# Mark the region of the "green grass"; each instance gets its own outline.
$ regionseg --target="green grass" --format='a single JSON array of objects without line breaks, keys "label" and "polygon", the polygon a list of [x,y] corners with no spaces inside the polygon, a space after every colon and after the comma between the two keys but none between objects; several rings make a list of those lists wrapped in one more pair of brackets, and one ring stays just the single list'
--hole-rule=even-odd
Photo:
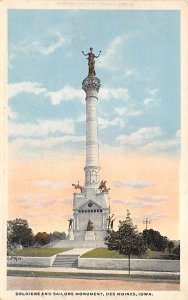
[{"label": "green grass", "polygon": [[16,256],[20,256],[37,257],[49,257],[59,253],[64,252],[70,250],[70,248],[24,248],[20,250],[16,249],[15,249],[9,252],[9,255]]},{"label": "green grass", "polygon": [[126,256],[122,255],[120,255],[117,251],[111,250],[106,249],[108,248],[98,248],[91,250],[85,253],[80,257],[83,258],[114,258],[112,259],[121,258],[126,258]]},{"label": "green grass", "polygon": [[118,279],[125,280],[131,277],[134,278],[143,278],[151,280],[152,278],[157,279],[161,279],[177,281],[179,282],[179,278],[180,278],[179,274],[172,274],[165,275],[165,273],[163,274],[159,274],[155,273],[154,275],[148,274],[145,272],[142,274],[113,274],[93,273],[92,274],[92,270],[90,270],[91,272],[89,273],[85,273],[79,272],[81,273],[63,272],[59,272],[37,271],[17,270],[8,270],[7,273],[8,276],[12,276],[33,277],[44,277],[46,278],[51,277],[56,278],[54,277],[65,278],[83,278],[100,279],[98,278],[105,279]]},{"label": "green grass", "polygon": [[[128,258],[127,255],[123,255],[118,253],[118,252],[113,250],[109,250],[106,248],[96,248],[85,253],[80,257],[83,258],[103,258],[120,259],[124,259]],[[146,253],[139,257],[137,256],[131,256],[131,258],[135,258],[146,259],[146,258],[151,259],[172,259],[172,257],[169,257],[169,255],[170,254],[161,252],[153,251],[149,250],[151,251],[147,251]]]}]

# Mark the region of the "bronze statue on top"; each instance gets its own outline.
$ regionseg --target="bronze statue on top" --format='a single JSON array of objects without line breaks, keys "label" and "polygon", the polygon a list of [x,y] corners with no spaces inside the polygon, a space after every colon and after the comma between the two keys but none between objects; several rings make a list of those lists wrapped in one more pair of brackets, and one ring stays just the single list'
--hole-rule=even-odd
[{"label": "bronze statue on top", "polygon": [[88,63],[89,69],[88,76],[94,76],[96,75],[95,68],[94,69],[95,65],[95,61],[94,58],[98,58],[100,56],[101,50],[98,55],[97,57],[93,52],[92,53],[93,49],[91,46],[90,51],[90,52],[86,54],[85,54],[83,50],[82,52],[84,56],[88,56],[87,59],[88,59]]},{"label": "bronze statue on top", "polygon": [[104,181],[102,180],[99,186],[99,188],[101,191],[102,192],[107,192],[108,193],[110,189],[111,188],[107,188],[106,185],[106,181]]}]

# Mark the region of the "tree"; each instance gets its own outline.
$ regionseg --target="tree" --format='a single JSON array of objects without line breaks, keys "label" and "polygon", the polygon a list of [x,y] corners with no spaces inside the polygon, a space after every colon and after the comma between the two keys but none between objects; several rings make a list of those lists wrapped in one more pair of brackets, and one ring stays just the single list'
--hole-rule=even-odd
[{"label": "tree", "polygon": [[175,245],[173,241],[168,241],[167,247],[170,254],[171,252],[172,254],[173,249]]},{"label": "tree", "polygon": [[38,232],[35,236],[35,241],[40,245],[45,245],[49,243],[50,242],[50,238],[49,234],[48,234],[45,232]]},{"label": "tree", "polygon": [[66,233],[64,232],[54,231],[54,232],[49,234],[50,238],[50,241],[53,241],[57,239],[62,239],[63,241],[66,237]]},{"label": "tree", "polygon": [[34,236],[32,230],[29,226],[27,220],[16,218],[15,220],[11,220],[7,222],[7,242],[8,248],[12,246],[15,242],[16,243],[20,245],[25,246],[27,247],[32,245],[33,243]]},{"label": "tree", "polygon": [[173,250],[173,254],[177,255],[177,258],[180,259],[180,245],[177,245]]},{"label": "tree", "polygon": [[162,236],[159,232],[152,229],[146,230],[146,228],[143,232],[143,236],[149,249],[151,250],[158,251],[164,251],[166,248],[168,244],[168,240],[166,236]]},{"label": "tree", "polygon": [[129,210],[127,210],[127,216],[125,220],[126,221],[119,221],[119,229],[117,232],[111,231],[107,236],[105,239],[105,243],[108,247],[109,250],[115,250],[119,252],[121,254],[126,255],[128,256],[129,268],[129,275],[130,273],[130,259],[131,255],[133,255],[140,256],[146,252],[147,248],[144,240],[142,234],[138,232],[137,227],[133,225],[132,220],[130,216]]}]

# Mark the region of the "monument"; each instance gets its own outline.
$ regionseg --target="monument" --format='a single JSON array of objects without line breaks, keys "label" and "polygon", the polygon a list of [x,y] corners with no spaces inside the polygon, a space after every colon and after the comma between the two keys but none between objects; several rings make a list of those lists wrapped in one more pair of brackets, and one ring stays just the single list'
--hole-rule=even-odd
[{"label": "monument", "polygon": [[101,85],[100,80],[96,77],[95,66],[95,58],[100,57],[101,50],[97,56],[93,53],[93,49],[90,47],[90,51],[87,55],[82,51],[83,55],[87,56],[89,69],[88,72],[88,76],[82,81],[82,88],[86,94],[85,102],[86,100],[86,161],[84,169],[85,173],[85,182],[84,186],[80,186],[79,180],[76,184],[71,184],[75,189],[73,200],[73,217],[69,221],[69,233],[68,237],[70,241],[77,241],[79,245],[81,243],[86,246],[98,245],[99,246],[104,246],[104,239],[107,234],[107,231],[113,226],[114,218],[110,217],[109,200],[109,196],[108,194],[110,189],[106,187],[106,181],[100,181],[99,151],[98,130],[97,104],[98,100],[98,93]]}]

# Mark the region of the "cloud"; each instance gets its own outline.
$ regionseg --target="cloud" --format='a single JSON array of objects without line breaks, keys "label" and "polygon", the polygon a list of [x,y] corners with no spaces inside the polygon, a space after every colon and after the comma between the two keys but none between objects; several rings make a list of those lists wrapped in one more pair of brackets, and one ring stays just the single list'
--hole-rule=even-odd
[{"label": "cloud", "polygon": [[149,152],[166,153],[173,153],[178,151],[179,150],[180,142],[178,138],[174,138],[170,139],[156,141],[153,141],[144,146],[142,149],[145,152]]},{"label": "cloud", "polygon": [[28,93],[33,94],[37,96],[41,95],[45,97],[50,99],[52,105],[57,105],[61,103],[63,101],[68,101],[77,99],[82,101],[84,98],[84,93],[81,89],[77,89],[70,85],[65,85],[62,89],[52,92],[53,91],[49,91],[44,87],[43,87],[42,83],[34,82],[21,82],[17,83],[13,83],[9,84],[9,99],[10,99],[17,96],[22,93]]},{"label": "cloud", "polygon": [[61,182],[54,181],[50,180],[43,180],[39,181],[35,181],[34,184],[40,187],[49,189],[54,190],[59,190],[68,186],[68,184]]},{"label": "cloud", "polygon": [[47,91],[46,88],[43,87],[41,83],[33,82],[20,82],[18,83],[10,83],[8,87],[8,91],[9,99],[10,99],[18,95],[18,94],[25,93],[29,93],[33,94],[38,95],[42,94],[45,95]]},{"label": "cloud", "polygon": [[155,195],[147,196],[147,195],[145,196],[140,196],[133,198],[136,200],[147,201],[145,202],[149,201],[152,202],[150,201],[157,202],[166,201],[167,199],[167,197]]},{"label": "cloud", "polygon": [[111,99],[119,100],[120,99],[122,101],[127,101],[129,98],[129,90],[126,88],[117,88],[103,87],[105,88],[101,88],[99,93],[99,97],[101,100],[105,100],[109,101]]},{"label": "cloud", "polygon": [[82,123],[84,122],[85,124],[86,120],[86,113],[83,113],[79,115],[79,116],[75,121],[75,122]]},{"label": "cloud", "polygon": [[159,91],[159,89],[158,88],[155,88],[151,89],[147,89],[148,93],[153,96],[155,96]]},{"label": "cloud", "polygon": [[145,106],[157,105],[157,104],[161,102],[161,100],[160,99],[150,98],[145,98],[144,101],[143,100]]},{"label": "cloud", "polygon": [[124,182],[116,181],[111,183],[114,185],[112,186],[117,187],[127,187],[131,189],[142,189],[146,187],[154,186],[155,184],[154,182],[150,181],[140,181]]},{"label": "cloud", "polygon": [[165,137],[160,127],[150,127],[146,128],[141,128],[134,132],[129,134],[130,135],[121,135],[117,136],[116,141],[119,142],[119,147],[126,147],[126,151],[147,153],[168,154],[176,154],[179,152],[180,140],[179,135],[179,131],[177,131],[173,137],[169,138],[165,138]]},{"label": "cloud", "polygon": [[17,119],[18,115],[18,113],[14,111],[12,111],[12,110],[9,106],[8,109],[8,117],[10,120],[14,120]]},{"label": "cloud", "polygon": [[181,137],[181,130],[179,128],[176,132],[176,135],[175,135],[177,139],[180,139]]},{"label": "cloud", "polygon": [[148,217],[151,221],[154,220],[152,221],[156,220],[159,220],[167,216],[167,215],[163,213],[159,214],[153,214],[155,213],[148,215]]},{"label": "cloud", "polygon": [[48,212],[40,212],[42,211],[39,212],[24,214],[21,213],[18,217],[25,219],[32,218],[49,217],[50,214],[51,216],[51,212],[47,213]]},{"label": "cloud", "polygon": [[70,85],[66,85],[61,89],[55,92],[48,92],[47,91],[46,96],[50,97],[52,105],[57,105],[61,103],[63,101],[75,100],[76,99],[82,101],[84,100],[84,93],[81,89],[77,89]]},{"label": "cloud", "polygon": [[12,68],[12,63],[18,56],[31,55],[36,55],[47,56],[52,54],[56,51],[63,46],[66,46],[71,43],[70,34],[69,37],[68,37],[64,35],[59,31],[60,32],[57,31],[53,32],[45,32],[45,36],[41,36],[40,40],[30,41],[22,40],[22,42],[19,41],[19,43],[10,45],[9,63],[9,67]]},{"label": "cloud", "polygon": [[167,215],[163,213],[153,213],[149,214],[146,214],[142,216],[136,217],[133,219],[138,222],[142,222],[142,224],[144,220],[145,221],[147,217],[150,221],[150,222],[155,221],[161,220],[162,219],[166,217],[167,217]]},{"label": "cloud", "polygon": [[117,65],[118,55],[120,55],[124,41],[124,38],[120,36],[118,36],[114,38],[108,46],[104,54],[101,55],[97,67],[100,68],[110,70],[112,71],[118,67]]},{"label": "cloud", "polygon": [[151,88],[147,89],[148,98],[147,96],[144,100],[144,102],[143,100],[145,106],[159,105],[158,104],[162,101],[160,100],[162,99],[156,98],[157,93],[158,95],[159,90],[158,88],[150,89]]},{"label": "cloud", "polygon": [[112,203],[114,204],[125,205],[125,201],[117,199],[118,200],[113,200]]},{"label": "cloud", "polygon": [[23,195],[16,198],[16,201],[19,202],[25,202],[23,203],[28,202],[35,200],[39,200],[43,198],[45,196],[42,194],[33,194],[29,195]]},{"label": "cloud", "polygon": [[154,203],[144,203],[140,201],[129,201],[131,202],[127,202],[126,204],[132,207],[137,208],[143,207],[144,208],[149,208],[156,207],[158,206]]},{"label": "cloud", "polygon": [[[71,144],[79,143],[83,143],[85,140],[85,136],[64,136],[60,137],[48,137],[39,139],[27,138],[20,138],[20,137],[9,142],[9,147],[12,153],[24,153],[24,155],[30,154],[28,155],[36,154],[34,153],[42,154],[50,152],[53,150],[54,153],[58,152],[69,151],[74,151],[75,153],[75,149],[73,149]],[[79,149],[77,145],[77,147],[77,152]]]},{"label": "cloud", "polygon": [[43,200],[39,202],[29,203],[26,204],[21,206],[23,208],[28,208],[39,207],[43,207],[51,205],[57,204],[57,201],[55,200]]},{"label": "cloud", "polygon": [[101,129],[105,129],[110,126],[118,126],[122,128],[123,126],[124,128],[124,121],[120,118],[115,118],[111,120],[106,119],[99,117],[98,120],[98,124],[100,128]]},{"label": "cloud", "polygon": [[46,199],[46,195],[42,194],[32,194],[30,195],[23,195],[16,198],[16,201],[19,202],[24,203],[20,206],[23,208],[41,207],[51,205],[57,203],[57,201],[55,200],[50,200]]},{"label": "cloud", "polygon": [[139,116],[143,114],[143,112],[139,110],[130,109],[123,107],[118,107],[114,108],[114,111],[120,116],[132,117],[133,116]]},{"label": "cloud", "polygon": [[49,43],[50,44],[45,45],[41,43],[41,39],[40,41],[36,41],[32,43],[33,48],[32,50],[37,52],[42,55],[46,56],[53,53],[63,45],[66,44],[70,43],[70,39],[66,38],[68,37],[63,36],[58,32],[54,32],[50,39],[51,41],[53,37],[55,39]]},{"label": "cloud", "polygon": [[62,134],[66,133],[67,134],[74,134],[75,128],[75,127],[73,119],[65,119],[63,120],[39,120],[35,123],[18,123],[10,121],[9,124],[9,137],[42,137],[46,136],[50,134],[58,134],[56,133]]},{"label": "cloud", "polygon": [[[61,102],[66,101],[78,100],[82,102],[84,104],[85,95],[84,91],[80,88],[75,88],[74,86],[70,85],[66,85],[62,88],[56,91],[49,91],[44,87],[42,83],[36,82],[31,82],[29,81],[27,82],[10,83],[8,89],[9,99],[13,98],[23,93],[28,93],[33,94],[37,96],[41,95],[46,98],[50,100],[52,105],[59,105]],[[105,101],[116,100],[127,101],[129,98],[129,92],[127,88],[120,88],[122,87],[116,88],[105,87],[100,89],[99,95],[100,99]]]},{"label": "cloud", "polygon": [[160,137],[162,134],[160,127],[152,127],[144,128],[144,127],[137,130],[137,131],[132,133],[129,135],[120,135],[115,139],[122,145],[132,145],[130,146],[142,145],[152,139]]},{"label": "cloud", "polygon": [[[80,88],[76,88],[70,85],[65,85],[63,88],[54,92],[47,92],[46,91],[45,96],[49,97],[51,100],[52,105],[57,105],[61,103],[62,101],[79,100],[84,104],[85,95],[84,91]],[[99,96],[100,100],[108,101],[113,100],[118,100],[127,101],[129,98],[129,92],[127,88],[118,88],[102,87],[99,92]]]},{"label": "cloud", "polygon": [[138,75],[138,72],[134,69],[126,69],[125,76],[125,78],[129,78],[133,76]]},{"label": "cloud", "polygon": [[59,201],[61,202],[59,203],[68,204],[69,205],[70,203],[71,205],[73,200],[71,199],[64,199]]}]

